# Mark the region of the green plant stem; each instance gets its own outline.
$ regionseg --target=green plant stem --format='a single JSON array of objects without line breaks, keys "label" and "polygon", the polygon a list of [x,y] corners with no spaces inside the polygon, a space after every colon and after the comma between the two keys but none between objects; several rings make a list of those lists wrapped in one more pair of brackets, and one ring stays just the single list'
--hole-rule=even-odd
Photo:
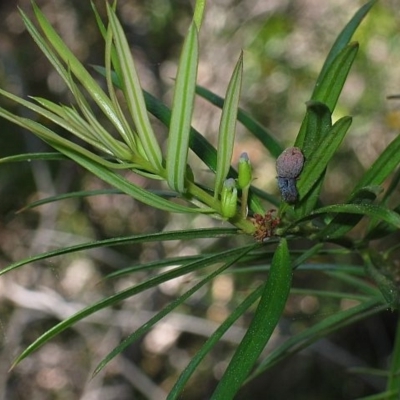
[{"label": "green plant stem", "polygon": [[241,214],[242,218],[246,218],[246,217],[248,213],[248,204],[249,190],[250,186],[248,185],[242,189],[241,206]]},{"label": "green plant stem", "polygon": [[[216,213],[220,215],[222,214],[221,210],[220,201],[215,201],[214,197],[198,186],[194,183],[190,181],[186,181],[187,193],[208,206],[214,209]],[[250,235],[254,233],[256,229],[253,223],[249,220],[243,217],[241,211],[240,211],[232,218],[228,221],[241,230],[245,233]]]}]

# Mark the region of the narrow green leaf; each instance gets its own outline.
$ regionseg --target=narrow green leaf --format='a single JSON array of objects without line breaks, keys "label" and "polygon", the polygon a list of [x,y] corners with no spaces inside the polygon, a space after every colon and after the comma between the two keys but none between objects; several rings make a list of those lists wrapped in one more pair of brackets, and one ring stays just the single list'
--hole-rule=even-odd
[{"label": "narrow green leaf", "polygon": [[[43,334],[26,348],[13,362],[12,368],[47,342],[62,332],[75,324],[79,321],[103,309],[114,305],[126,299],[162,283],[205,267],[207,266],[226,261],[228,257],[233,257],[243,252],[244,248],[240,248],[223,252],[216,255],[205,257],[201,260],[188,264],[160,274],[134,286],[115,294],[85,308],[57,324]],[[249,246],[253,249],[254,245]]]},{"label": "narrow green leaf", "polygon": [[312,156],[313,152],[319,145],[319,144],[332,128],[331,112],[327,105],[319,101],[313,100],[306,103],[307,111],[305,119],[307,134],[307,141],[303,143],[301,149],[306,159]]},{"label": "narrow green leaf", "polygon": [[[352,49],[352,45],[346,49],[354,33],[365,16],[376,2],[376,0],[373,0],[361,7],[346,25],[335,41],[326,59],[319,75],[317,79],[311,100],[318,100],[327,105],[329,109],[333,111],[334,107],[340,94],[340,92],[347,77],[348,71],[340,75],[340,63],[343,63],[344,59],[339,57],[340,53],[350,56],[348,61],[351,59],[353,50]],[[295,146],[302,148],[304,143],[308,142],[307,133],[306,115],[299,132]],[[335,83],[336,88],[332,93],[326,92],[329,75],[334,75],[334,71],[339,72],[340,80]],[[324,93],[328,96],[325,98],[321,95]],[[347,61],[347,67],[351,67]],[[330,102],[328,102],[328,97],[330,98]]]},{"label": "narrow green leaf", "polygon": [[331,65],[327,69],[325,73],[314,89],[312,100],[321,102],[327,105],[332,113],[335,108],[336,104],[345,82],[351,67],[357,54],[359,46],[358,43],[351,43],[342,50],[335,58]]},{"label": "narrow green leaf", "polygon": [[[329,237],[332,238],[338,238],[342,237],[357,224],[361,220],[363,216],[358,214],[338,214],[340,215],[333,216],[327,221],[327,226],[319,232],[318,237],[323,238]],[[352,198],[349,204],[358,205],[365,205],[372,204],[375,200],[377,196],[381,191],[381,188],[378,186],[367,186],[369,187],[364,187],[358,190],[356,194]]]},{"label": "narrow green leaf", "polygon": [[[114,139],[112,135],[106,130],[100,122],[98,117],[92,110],[88,102],[75,82],[72,76],[69,76],[69,87],[82,114],[86,118],[87,124],[87,129],[92,132],[94,136],[106,146],[110,146],[110,151],[116,152],[120,150],[119,142]],[[128,139],[128,143],[123,145],[132,153],[128,159],[138,157],[139,144],[135,135],[129,126],[118,105],[113,102],[114,111],[121,125],[124,129],[124,138]]]},{"label": "narrow green leaf", "polygon": [[368,2],[360,8],[346,25],[338,36],[331,49],[326,59],[316,83],[316,87],[323,80],[326,73],[329,68],[337,56],[350,41],[352,37],[359,25],[367,14],[377,1],[377,0],[368,1]]},{"label": "narrow green leaf", "polygon": [[392,197],[392,195],[396,195],[400,182],[400,168],[398,168],[391,179],[388,187],[385,191],[382,197],[381,202],[386,205]]},{"label": "narrow green leaf", "polygon": [[[346,214],[356,214],[364,216],[368,216],[374,218],[378,218],[383,221],[400,229],[400,215],[382,206],[371,204],[337,204],[339,205],[334,205],[323,207],[314,211],[308,216],[296,222],[304,221],[311,218],[316,215],[333,213]],[[340,232],[331,231],[323,230],[318,236],[328,239],[337,238]]]},{"label": "narrow green leaf", "polygon": [[222,187],[227,177],[231,164],[236,131],[237,114],[241,88],[243,68],[243,52],[239,58],[229,83],[222,112],[220,123],[218,141],[218,154],[216,175],[215,179],[214,194],[216,200],[221,192]]},{"label": "narrow green leaf", "polygon": [[106,280],[110,279],[119,278],[124,276],[133,274],[139,271],[155,269],[160,269],[166,267],[174,267],[186,265],[190,263],[201,259],[206,255],[202,254],[191,256],[183,256],[173,257],[165,259],[159,259],[155,261],[142,264],[137,264],[125,268],[119,269],[103,277],[102,280]]},{"label": "narrow green leaf", "polygon": [[[119,103],[113,82],[113,75],[115,75],[112,69],[112,64],[120,73],[119,83],[123,81],[120,64],[115,46],[113,44],[113,35],[111,27],[106,31],[103,25],[99,27],[102,33],[104,29],[104,36],[106,48],[105,49],[105,75],[107,84],[108,92],[116,114],[124,129],[131,141],[131,149],[135,149],[135,153],[136,155],[140,154],[142,158],[147,159],[146,153],[141,151],[142,147],[139,139],[127,119]],[[122,88],[123,84],[120,84],[120,88]]]},{"label": "narrow green leaf", "polygon": [[141,143],[149,161],[156,171],[162,171],[162,156],[160,148],[150,123],[140,83],[134,62],[130,52],[130,48],[122,27],[115,14],[115,12],[110,5],[106,2],[108,16],[113,35],[117,55],[121,66],[122,82],[122,89],[124,93],[130,113],[131,117],[135,124]]},{"label": "narrow green leaf", "polygon": [[68,86],[69,84],[69,73],[57,56],[57,53],[75,76],[116,128],[123,138],[126,144],[130,145],[130,139],[126,134],[117,116],[114,111],[112,104],[110,100],[101,88],[75,56],[68,48],[41,11],[33,1],[32,4],[36,17],[45,35],[51,46],[47,43],[43,37],[38,31],[24,12],[20,10],[21,16],[28,31],[36,43]]},{"label": "narrow green leaf", "polygon": [[[316,101],[325,104],[332,114],[349,72],[358,50],[358,44],[354,43],[343,48],[333,61],[329,64],[325,73],[319,77],[313,93],[311,97],[311,101]],[[295,146],[302,148],[309,142],[315,143],[315,139],[312,137],[309,138],[310,133],[308,130],[308,118],[307,113],[303,121],[298,135],[295,142]]]},{"label": "narrow green leaf", "polygon": [[369,298],[374,297],[378,297],[380,293],[378,289],[365,279],[368,276],[363,265],[358,267],[358,276],[353,276],[349,273],[350,271],[339,271],[340,265],[335,263],[335,268],[329,271],[325,270],[324,273],[330,278],[335,279],[347,285],[351,286],[353,293],[356,289],[356,291],[363,293]]},{"label": "narrow green leaf", "polygon": [[[63,194],[54,196],[50,196],[30,203],[17,211],[16,213],[20,213],[25,211],[31,209],[44,205],[55,202],[68,199],[77,198],[81,198],[102,195],[125,194],[119,190],[115,189],[101,189],[103,190],[81,191],[74,192],[70,192]],[[0,162],[1,164],[1,159]]]},{"label": "narrow green leaf", "polygon": [[387,208],[378,205],[370,204],[344,204],[342,205],[335,205],[324,207],[320,209],[314,211],[313,214],[329,212],[334,212],[354,214],[359,214],[366,215],[372,217],[379,218],[384,221],[400,229],[400,215],[394,212]]},{"label": "narrow green leaf", "polygon": [[175,240],[189,240],[211,238],[237,235],[239,230],[231,228],[229,229],[217,228],[188,230],[165,232],[152,234],[134,235],[90,242],[62,248],[39,254],[29,257],[14,263],[0,270],[0,276],[22,266],[34,262],[58,256],[86,250],[108,246],[115,246],[127,244],[135,244],[147,242]]},{"label": "narrow green leaf", "polygon": [[[358,44],[348,44],[355,31],[362,20],[376,1],[370,1],[358,10],[339,35],[332,47],[326,59],[315,85],[311,100],[319,102],[326,105],[332,113],[336,104],[353,62],[358,50]],[[315,142],[314,129],[310,130],[309,121],[311,111],[309,108],[303,121],[296,139],[295,146],[299,147],[304,150],[306,159],[308,158],[308,147],[313,148]],[[320,175],[319,182],[315,184],[301,204],[297,206],[296,214],[300,216],[308,214],[315,206],[318,200],[319,193],[323,182],[323,174]]]},{"label": "narrow green leaf", "polygon": [[397,282],[397,274],[394,270],[395,266],[390,261],[385,259],[380,253],[373,249],[365,249],[361,251],[364,262],[366,271],[371,278],[373,279],[387,303],[391,308],[393,310],[398,309],[400,305],[400,293]]},{"label": "narrow green leaf", "polygon": [[252,291],[242,303],[233,310],[227,318],[207,340],[199,351],[191,359],[189,364],[182,373],[168,395],[167,400],[178,400],[187,382],[196,370],[198,366],[201,362],[215,345],[233,324],[237,319],[241,317],[248,308],[260,297],[263,290],[263,286],[259,286],[258,288]]},{"label": "narrow green leaf", "polygon": [[398,135],[386,148],[380,155],[373,164],[366,172],[363,177],[359,180],[357,184],[353,190],[351,198],[360,188],[365,186],[376,185],[381,185],[388,176],[397,168],[400,163],[400,135]]},{"label": "narrow green leaf", "polygon": [[64,155],[58,152],[47,152],[45,153],[27,153],[10,156],[0,158],[0,163],[19,162],[23,161],[28,162],[37,160],[46,161],[54,161],[67,160],[68,158]]},{"label": "narrow green leaf", "polygon": [[204,13],[206,4],[206,0],[196,0],[195,6],[195,10],[193,18],[193,20],[195,23],[198,31],[200,31],[200,30],[204,16]]},{"label": "narrow green leaf", "polygon": [[60,106],[46,99],[33,97],[39,104],[51,111],[51,114],[38,108],[34,109],[28,102],[24,105],[42,115],[89,144],[101,150],[106,154],[113,155],[120,160],[131,161],[134,159],[132,152],[125,143],[116,139],[98,122],[98,118],[82,103],[83,99],[81,93],[75,92],[75,97],[82,106],[86,120],[84,120],[74,108],[65,106]]},{"label": "narrow green leaf", "polygon": [[[112,42],[112,32],[111,27],[107,29],[102,20],[101,17],[92,1],[91,0],[91,5],[95,15],[98,28],[104,39],[106,44],[105,67],[101,66],[93,66],[94,69],[101,73],[108,81],[110,76],[114,85],[122,90],[122,78],[121,67],[116,51],[115,47]],[[115,1],[112,6],[115,12],[117,3]],[[115,70],[116,71],[112,71],[110,67],[110,60]],[[108,82],[107,82],[110,94],[111,95],[110,87]]]},{"label": "narrow green leaf", "polygon": [[[217,157],[217,151],[200,133],[193,128],[191,128],[190,133],[189,145],[191,149],[207,166],[210,170],[214,172],[216,171]],[[169,126],[171,115],[169,108],[149,93],[144,91],[146,105],[150,113],[160,120],[164,125]],[[269,201],[276,207],[279,203],[276,197],[266,194],[260,190],[252,186],[250,190],[250,200],[249,205],[251,210],[256,213],[262,214],[266,213],[257,196],[264,198]],[[237,178],[237,172],[231,167],[229,171],[229,177]]]},{"label": "narrow green leaf", "polygon": [[0,107],[0,116],[13,123],[30,131],[42,139],[56,150],[60,150],[60,153],[67,154],[75,154],[77,158],[80,156],[107,169],[125,169],[136,166],[133,164],[122,164],[110,162],[102,158],[80,146],[68,140],[61,137],[60,136],[44,126],[30,119],[16,116],[8,111]]},{"label": "narrow green leaf", "polygon": [[[217,156],[217,151],[200,133],[193,128],[190,129],[189,148],[200,158],[211,171],[216,172]],[[143,91],[147,109],[153,115],[158,119],[166,126],[170,126],[171,113],[170,109],[164,104],[148,92]],[[274,196],[268,194],[251,185],[250,191],[249,202],[250,210],[259,214],[264,214],[265,210],[258,198],[264,199],[277,207],[280,203],[279,200]],[[238,114],[238,120],[250,130],[256,130],[262,138],[266,138],[269,144],[272,138],[268,138],[268,134],[263,127],[249,116],[239,109]],[[265,145],[276,158],[283,150],[278,143],[273,142],[277,145]],[[112,77],[113,84],[119,87],[120,84],[117,75],[113,72]],[[93,67],[103,76],[107,75],[105,69],[99,66]],[[231,178],[237,178],[237,173],[231,166],[228,176]],[[221,108],[223,104],[222,97],[221,100]]]},{"label": "narrow green leaf", "polygon": [[[79,198],[103,195],[125,195],[127,194],[118,189],[101,189],[97,190],[85,191],[69,192],[64,194],[53,196],[47,197],[43,199],[32,202],[15,212],[20,213],[29,209],[31,209],[47,204],[67,199],[75,198]],[[176,198],[176,193],[171,191],[153,190],[148,190],[152,193],[158,196],[165,198]],[[1,158],[0,161],[1,164]]]},{"label": "narrow green leaf", "polygon": [[[307,103],[307,111],[304,124],[305,124],[307,133],[307,140],[302,145],[301,149],[305,158],[305,160],[312,159],[314,152],[322,141],[329,133],[332,127],[331,114],[330,110],[325,104],[315,101],[311,101]],[[300,216],[309,214],[315,207],[318,201],[324,180],[326,169],[324,169],[317,181],[301,203],[295,206],[295,212],[298,217]]]},{"label": "narrow green leaf", "polygon": [[386,309],[388,305],[383,305],[381,298],[374,298],[351,308],[332,315],[317,323],[313,326],[290,338],[285,342],[269,354],[260,364],[250,377],[251,380],[279,362],[291,356],[312,344],[319,339],[327,336],[331,333],[362,319],[380,312]]},{"label": "narrow green leaf", "polygon": [[111,154],[123,160],[131,160],[131,153],[125,144],[115,139],[104,130],[104,135],[100,138],[95,130],[81,118],[79,114],[74,109],[58,105],[48,100],[39,98],[33,98],[42,106],[40,106],[0,89],[0,94],[5,97],[48,119],[83,140],[107,154]]},{"label": "narrow green leaf", "polygon": [[[186,264],[190,262],[198,260],[206,256],[217,255],[214,253],[204,253],[192,256],[179,256],[147,263],[143,264],[139,264],[118,270],[105,276],[103,279],[109,279],[130,274],[136,271],[153,268],[159,268],[167,266],[177,266]],[[244,265],[246,266],[243,271],[248,268],[253,269],[249,266],[249,262],[261,260],[265,262],[265,251],[259,252],[253,251],[241,257],[237,262],[238,265]],[[354,270],[361,274],[365,271],[360,267],[346,266],[340,265],[336,268],[347,273],[355,273]],[[235,274],[240,268],[236,267],[228,272],[231,274]],[[266,272],[265,266],[263,269],[258,269],[257,272]],[[335,269],[335,265],[330,263],[331,269]],[[315,270],[315,265],[314,263],[310,269]],[[260,253],[262,253],[264,257],[261,257]]]},{"label": "narrow green leaf", "polygon": [[295,259],[292,263],[292,268],[295,269],[304,263],[309,259],[314,256],[318,254],[321,249],[323,248],[323,243],[317,243],[317,244],[313,246],[309,249],[301,253],[299,257]]},{"label": "narrow green leaf", "polygon": [[[398,166],[400,162],[400,136],[397,136],[386,148],[355,186],[349,198],[348,203],[354,203],[365,202],[363,192],[369,187],[380,186],[385,180]],[[335,219],[334,219],[322,234],[325,236],[336,237],[343,237],[361,218],[352,218],[352,221],[348,220],[344,223],[343,219],[339,216]],[[353,222],[350,225],[349,222]],[[370,238],[373,236],[367,236]]]},{"label": "narrow green leaf", "polygon": [[[189,146],[194,153],[205,163],[210,170],[214,172],[216,171],[217,158],[217,151],[200,133],[191,127],[190,131]],[[161,121],[164,125],[169,126],[171,117],[171,112],[169,108],[149,93],[145,91],[143,91],[148,111]],[[268,201],[275,206],[279,206],[279,200],[274,196],[268,194],[253,186],[251,186],[249,196],[249,208],[253,213],[264,214],[265,210],[260,201],[260,198]],[[230,178],[237,178],[237,172],[231,167],[228,174]],[[115,73],[111,75],[113,82],[116,86],[120,85],[118,78]],[[105,68],[97,66],[95,68],[101,75],[106,76]],[[250,123],[256,123],[250,117],[246,117]],[[257,126],[262,130],[262,127],[258,124]],[[279,155],[280,149],[275,153]],[[242,113],[239,109],[238,116]],[[239,117],[238,121],[242,121]]]},{"label": "narrow green leaf", "polygon": [[350,293],[342,291],[338,292],[323,290],[317,290],[306,288],[308,289],[300,289],[294,288],[289,292],[292,294],[304,296],[316,296],[335,299],[339,299],[341,302],[345,299],[357,301],[362,302],[366,301],[370,299],[370,297],[363,295]]},{"label": "narrow green leaf", "polygon": [[142,202],[150,206],[166,211],[184,213],[214,213],[215,211],[209,208],[187,207],[172,202],[154,194],[149,191],[138,186],[129,181],[122,176],[97,163],[93,163],[86,157],[66,149],[59,149],[65,154],[83,167],[104,181],[119,189],[125,193]]},{"label": "narrow green leaf", "polygon": [[243,339],[239,345],[228,367],[211,398],[213,400],[224,400],[233,398],[249,374],[251,370],[272,334],[280,318],[285,306],[290,291],[292,276],[292,271],[289,252],[286,239],[281,239],[273,258],[268,279],[264,287],[263,293],[253,319]]},{"label": "narrow green leaf", "polygon": [[185,193],[185,183],[191,124],[192,115],[193,111],[198,62],[198,42],[196,25],[192,23],[190,27],[184,43],[179,63],[174,92],[173,104],[169,129],[166,163],[167,181],[170,187],[179,193]]},{"label": "narrow green leaf", "polygon": [[[247,247],[240,253],[236,256],[229,259],[219,268],[213,272],[209,274],[203,279],[183,294],[171,302],[153,317],[133,333],[123,340],[123,342],[113,349],[98,365],[95,369],[93,375],[97,374],[114,358],[148,331],[159,321],[166,316],[204,286],[217,276],[219,275],[229,267],[239,260],[247,253],[252,250],[255,246],[253,247]],[[193,262],[198,264],[202,260]]]},{"label": "narrow green leaf", "polygon": [[[95,16],[96,22],[99,29],[103,36],[104,37],[105,37],[106,31],[106,29],[99,12],[96,6],[93,1],[94,0],[90,0],[91,7]],[[115,3],[114,3],[115,5],[117,4]]]},{"label": "narrow green leaf", "polygon": [[[275,159],[281,154],[284,149],[280,144],[273,136],[270,132],[252,117],[247,113],[243,110],[239,108],[237,115],[238,121],[242,123],[264,146],[271,154]],[[224,103],[224,99],[216,94],[201,86],[196,86],[196,93],[208,101],[212,104],[222,109]]]},{"label": "narrow green leaf", "polygon": [[[365,236],[365,241],[368,241],[382,238],[395,232],[396,230],[395,226],[390,225],[385,222],[374,219],[373,222],[377,222],[373,224],[369,224],[368,230]],[[397,205],[393,210],[393,211],[400,215],[400,205]]]},{"label": "narrow green leaf", "polygon": [[[189,141],[189,145],[193,152],[214,172],[216,171],[217,157],[217,153],[215,148],[197,131],[193,128],[191,128]],[[145,91],[144,94],[146,105],[150,113],[162,122],[165,126],[169,127],[171,120],[171,110],[159,100],[151,94]]]},{"label": "narrow green leaf", "polygon": [[[350,117],[343,117],[335,123],[322,139],[310,158],[306,161],[302,172],[297,183],[300,201],[311,201],[314,205],[315,199],[313,198],[304,199],[312,189],[314,185],[318,184],[319,179],[324,172],[329,162],[341,143],[351,124],[352,120]],[[305,207],[304,210],[306,210],[310,207]]]}]

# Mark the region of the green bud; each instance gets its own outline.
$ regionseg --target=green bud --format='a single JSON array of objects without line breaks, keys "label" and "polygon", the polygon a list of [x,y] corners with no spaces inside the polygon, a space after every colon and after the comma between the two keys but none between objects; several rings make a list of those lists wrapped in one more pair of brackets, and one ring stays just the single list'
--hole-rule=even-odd
[{"label": "green bud", "polygon": [[221,198],[221,212],[223,217],[228,218],[232,218],[236,214],[238,197],[236,185],[234,178],[230,178],[225,181],[222,189]]},{"label": "green bud", "polygon": [[250,161],[247,153],[243,152],[240,157],[239,159],[238,168],[238,180],[237,180],[239,189],[242,189],[250,185],[250,184],[252,180],[252,169]]}]

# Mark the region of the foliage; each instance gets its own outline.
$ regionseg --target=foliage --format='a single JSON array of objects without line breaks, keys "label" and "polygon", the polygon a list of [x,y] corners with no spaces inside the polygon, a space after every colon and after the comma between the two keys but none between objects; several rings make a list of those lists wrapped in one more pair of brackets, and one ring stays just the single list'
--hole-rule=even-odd
[{"label": "foliage", "polygon": [[[242,155],[237,172],[231,165],[237,120],[241,123],[277,158],[284,147],[264,127],[238,107],[242,87],[243,55],[239,55],[224,100],[196,84],[199,61],[198,35],[203,20],[205,1],[198,1],[182,50],[176,78],[171,109],[143,90],[125,34],[112,6],[107,6],[108,26],[104,24],[95,8],[94,12],[105,43],[105,66],[95,68],[105,82],[106,92],[68,48],[35,3],[33,8],[40,31],[22,10],[23,22],[31,36],[66,84],[75,99],[74,106],[60,105],[42,97],[28,101],[1,89],[1,95],[38,115],[41,119],[25,118],[0,107],[1,117],[33,133],[53,148],[57,153],[22,154],[1,158],[0,163],[52,159],[61,161],[68,158],[111,186],[110,195],[124,193],[151,207],[171,213],[208,216],[229,223],[232,227],[194,229],[117,237],[54,250],[17,261],[0,271],[2,275],[30,263],[70,253],[102,247],[164,241],[246,236],[251,239],[237,247],[197,255],[194,259],[180,257],[170,261],[174,268],[164,271],[165,261],[143,265],[140,269],[159,268],[160,272],[141,282],[91,304],[47,330],[15,359],[13,367],[57,335],[93,314],[175,278],[198,272],[201,279],[145,323],[111,351],[94,370],[95,375],[114,358],[217,276],[228,271],[239,274],[241,265],[249,272],[260,264],[269,275],[265,282],[249,291],[248,295],[215,331],[188,364],[169,393],[168,399],[178,399],[189,379],[226,331],[258,301],[254,314],[245,334],[213,394],[211,399],[232,399],[244,384],[286,358],[325,336],[356,321],[388,308],[396,309],[399,304],[397,271],[393,256],[395,246],[379,252],[371,248],[371,241],[383,238],[400,228],[398,204],[391,208],[399,175],[392,176],[400,160],[399,137],[395,138],[355,185],[344,204],[323,205],[320,197],[327,169],[352,124],[350,115],[332,120],[338,100],[358,51],[358,43],[351,42],[354,33],[375,2],[371,0],[359,10],[338,36],[327,57],[317,80],[294,145],[300,148],[305,158],[304,166],[296,182],[298,197],[293,205],[283,202],[273,194],[263,192],[251,185],[253,179],[249,157]],[[359,262],[351,268],[337,261],[333,271],[329,263],[318,261],[319,269],[334,279],[346,282],[352,292],[328,292],[323,295],[358,301],[356,305],[328,317],[277,346],[270,354],[259,358],[280,320],[290,293],[294,270],[313,270],[316,262],[329,254],[332,243],[338,246],[342,255],[358,257]],[[191,124],[196,94],[222,109],[216,150]],[[379,398],[397,398],[399,394],[398,367],[400,356],[400,334],[398,330],[386,392]],[[196,181],[194,168],[188,164],[189,149],[193,151],[215,177],[212,187]],[[165,182],[169,190],[157,191],[142,187],[127,178],[132,172],[149,180]],[[149,112],[169,128],[166,152],[152,125]],[[32,208],[71,196],[86,197],[101,193],[81,191],[34,202],[25,208]],[[370,221],[356,239],[351,235],[364,217]],[[112,134],[100,123],[96,114],[100,109],[112,128]],[[128,268],[112,275],[108,279],[136,273],[138,268]],[[308,244],[298,254],[292,248],[300,238]],[[278,212],[265,208],[265,200],[278,207]],[[59,133],[59,127],[76,137],[77,141]],[[382,184],[392,177],[390,187],[384,191]],[[372,279],[376,285],[366,284],[365,277]],[[322,295],[310,288],[308,294]]]}]

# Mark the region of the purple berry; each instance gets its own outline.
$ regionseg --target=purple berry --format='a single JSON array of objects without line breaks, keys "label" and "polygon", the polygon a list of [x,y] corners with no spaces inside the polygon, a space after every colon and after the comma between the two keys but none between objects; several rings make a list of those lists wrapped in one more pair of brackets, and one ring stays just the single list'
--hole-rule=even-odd
[{"label": "purple berry", "polygon": [[288,203],[295,203],[298,197],[298,193],[296,185],[296,180],[299,176],[302,170],[304,162],[304,157],[299,147],[290,147],[283,151],[276,161],[276,167],[278,175],[278,186],[283,200]]},{"label": "purple berry", "polygon": [[290,203],[295,203],[297,199],[298,195],[297,189],[296,186],[296,179],[294,178],[286,178],[278,177],[278,186],[282,197],[285,202]]},{"label": "purple berry", "polygon": [[297,178],[300,174],[303,167],[304,161],[304,157],[299,147],[290,147],[283,151],[276,161],[276,168],[278,177],[285,178]]}]

